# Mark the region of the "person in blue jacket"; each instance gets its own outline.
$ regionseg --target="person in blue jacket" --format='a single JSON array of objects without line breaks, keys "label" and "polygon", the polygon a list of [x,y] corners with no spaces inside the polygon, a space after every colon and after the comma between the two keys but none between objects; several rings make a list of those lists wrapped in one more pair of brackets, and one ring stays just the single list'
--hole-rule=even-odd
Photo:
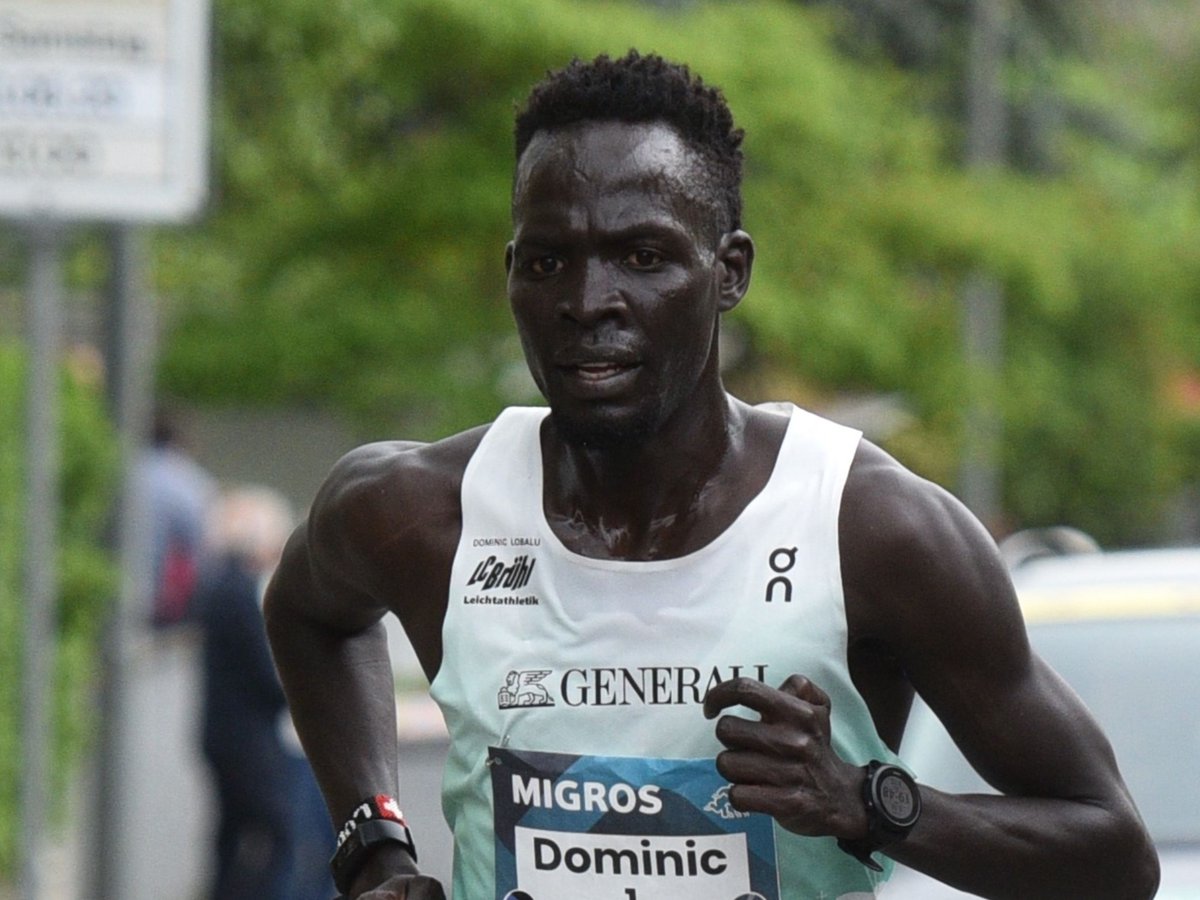
[{"label": "person in blue jacket", "polygon": [[285,700],[267,642],[260,603],[266,580],[274,568],[293,519],[282,497],[265,488],[242,488],[220,497],[214,512],[214,552],[199,581],[194,603],[203,631],[201,748],[212,775],[218,803],[211,900],[328,900],[334,892],[327,868],[310,866],[312,858],[328,850],[333,838],[312,773],[291,731]]}]

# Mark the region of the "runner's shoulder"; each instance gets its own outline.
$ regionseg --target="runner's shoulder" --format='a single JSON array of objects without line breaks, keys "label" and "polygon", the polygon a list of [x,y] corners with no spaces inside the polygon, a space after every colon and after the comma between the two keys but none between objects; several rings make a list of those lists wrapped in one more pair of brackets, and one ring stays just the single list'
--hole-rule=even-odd
[{"label": "runner's shoulder", "polygon": [[906,559],[911,562],[914,554],[937,554],[944,546],[945,541],[960,534],[963,529],[973,532],[973,517],[952,494],[933,482],[915,473],[870,441],[861,440],[844,488],[839,528],[842,540],[851,542],[851,546],[868,545],[873,556],[885,555],[897,560]]},{"label": "runner's shoulder", "polygon": [[339,556],[344,552],[365,551],[382,543],[394,545],[406,535],[457,525],[461,518],[460,495],[463,473],[488,426],[483,426],[435,442],[383,441],[362,445],[347,453],[335,464],[317,494],[309,516],[309,541]]},{"label": "runner's shoulder", "polygon": [[935,621],[949,623],[968,618],[981,622],[995,616],[1008,617],[1015,607],[1012,588],[993,539],[976,517],[951,492],[909,470],[876,445],[862,441],[844,488],[839,530],[842,576],[848,612],[865,632],[877,631],[894,635],[909,625]]}]

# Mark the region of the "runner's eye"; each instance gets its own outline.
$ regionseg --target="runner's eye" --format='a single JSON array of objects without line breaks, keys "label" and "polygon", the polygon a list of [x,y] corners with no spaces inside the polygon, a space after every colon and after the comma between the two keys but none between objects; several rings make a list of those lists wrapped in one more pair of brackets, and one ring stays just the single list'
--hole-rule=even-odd
[{"label": "runner's eye", "polygon": [[634,268],[643,269],[653,268],[659,265],[663,262],[663,258],[661,254],[654,250],[646,248],[640,248],[631,252],[626,258],[626,263]]},{"label": "runner's eye", "polygon": [[556,256],[546,255],[533,258],[529,263],[529,268],[535,275],[551,275],[556,274],[562,270],[564,264],[562,260]]}]

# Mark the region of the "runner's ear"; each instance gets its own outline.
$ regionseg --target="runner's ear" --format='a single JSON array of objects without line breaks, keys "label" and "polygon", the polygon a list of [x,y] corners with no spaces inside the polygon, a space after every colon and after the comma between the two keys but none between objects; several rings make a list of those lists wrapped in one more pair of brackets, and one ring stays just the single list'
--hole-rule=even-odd
[{"label": "runner's ear", "polygon": [[749,287],[755,251],[753,240],[745,231],[738,229],[723,235],[717,249],[716,264],[719,281],[718,288],[720,292],[720,311],[725,312],[735,307],[745,295]]}]

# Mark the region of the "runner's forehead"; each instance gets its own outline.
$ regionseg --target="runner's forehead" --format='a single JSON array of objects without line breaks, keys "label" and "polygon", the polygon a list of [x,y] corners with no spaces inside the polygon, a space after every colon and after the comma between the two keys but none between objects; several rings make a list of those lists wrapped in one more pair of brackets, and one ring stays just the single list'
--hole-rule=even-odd
[{"label": "runner's forehead", "polygon": [[532,211],[583,200],[597,201],[621,196],[637,197],[665,208],[691,206],[702,200],[703,168],[698,156],[669,125],[658,123],[589,122],[536,133],[521,158],[514,180],[513,205],[514,219]]}]

